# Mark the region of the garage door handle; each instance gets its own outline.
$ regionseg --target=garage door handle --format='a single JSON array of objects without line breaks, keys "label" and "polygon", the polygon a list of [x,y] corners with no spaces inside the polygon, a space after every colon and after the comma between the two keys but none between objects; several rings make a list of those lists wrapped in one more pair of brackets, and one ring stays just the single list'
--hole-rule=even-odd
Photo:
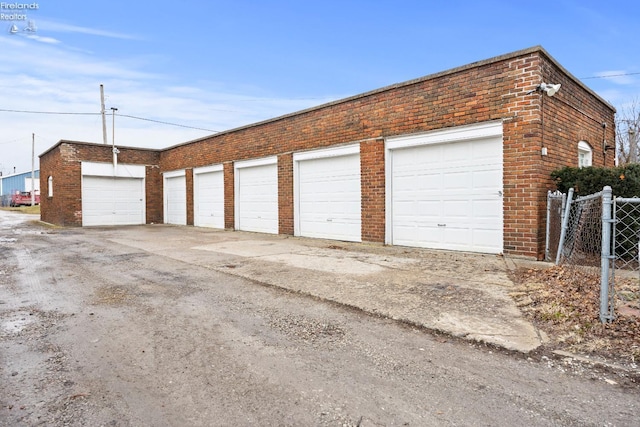
[{"label": "garage door handle", "polygon": [[326,222],[327,221],[328,222],[332,222],[332,218],[327,218]]},{"label": "garage door handle", "polygon": [[438,227],[446,227],[446,224],[437,224]]},{"label": "garage door handle", "polygon": [[498,191],[498,196],[501,197],[503,196],[503,192],[502,191]]}]

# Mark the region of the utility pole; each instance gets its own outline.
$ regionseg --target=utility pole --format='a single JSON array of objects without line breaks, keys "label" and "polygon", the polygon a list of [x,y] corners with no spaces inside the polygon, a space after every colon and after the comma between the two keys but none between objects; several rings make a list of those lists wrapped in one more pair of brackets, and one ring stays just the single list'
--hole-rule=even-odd
[{"label": "utility pole", "polygon": [[106,119],[105,112],[104,91],[104,87],[103,84],[100,84],[101,106],[102,123],[103,131],[103,142],[105,145],[108,144],[107,137]]},{"label": "utility pole", "polygon": [[32,158],[31,179],[31,206],[35,206],[35,133],[32,133]]}]

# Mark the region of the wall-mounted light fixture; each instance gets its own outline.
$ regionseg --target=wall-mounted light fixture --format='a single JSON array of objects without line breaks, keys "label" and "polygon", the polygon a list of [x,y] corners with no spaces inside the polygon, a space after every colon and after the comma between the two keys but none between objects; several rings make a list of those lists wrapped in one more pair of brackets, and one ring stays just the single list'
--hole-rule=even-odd
[{"label": "wall-mounted light fixture", "polygon": [[535,88],[535,89],[528,92],[527,95],[536,92],[544,92],[550,97],[554,96],[560,89],[561,88],[561,84],[551,84],[542,82],[542,83]]},{"label": "wall-mounted light fixture", "polygon": [[[550,97],[554,96],[561,88],[561,84],[551,84],[542,82],[534,89],[528,92],[527,91],[527,95],[537,92],[544,93]],[[541,99],[541,104],[540,108],[541,112],[541,150],[540,152],[542,157],[546,157],[548,153],[547,147],[545,146],[544,129],[544,96]]]},{"label": "wall-mounted light fixture", "polygon": [[560,90],[561,86],[561,84],[548,84],[543,82],[538,86],[539,90],[544,92],[550,97],[554,95]]}]

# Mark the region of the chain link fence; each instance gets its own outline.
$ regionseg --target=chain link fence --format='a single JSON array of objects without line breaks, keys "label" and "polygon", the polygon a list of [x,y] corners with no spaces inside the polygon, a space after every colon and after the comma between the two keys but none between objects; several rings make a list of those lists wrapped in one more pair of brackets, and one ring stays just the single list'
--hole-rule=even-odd
[{"label": "chain link fence", "polygon": [[558,204],[563,203],[564,207],[560,216],[561,224],[560,235],[557,245],[556,264],[575,268],[590,269],[592,273],[600,275],[600,317],[603,322],[614,320],[616,301],[623,306],[640,308],[640,230],[640,198],[614,198],[609,186],[601,192],[572,200],[573,189],[569,190],[565,204],[560,200],[560,195],[556,193],[548,193],[547,258],[552,259],[555,242],[555,224],[558,220]]},{"label": "chain link fence", "polygon": [[613,253],[615,260],[615,268],[619,270],[623,270],[640,272],[640,262],[639,258],[640,254],[640,198],[615,198],[613,202],[614,206],[613,237]]},{"label": "chain link fence", "polygon": [[570,191],[567,200],[556,258],[556,264],[561,265],[584,266],[600,266],[601,262],[602,232],[602,192],[578,198],[572,201],[572,191]]},{"label": "chain link fence", "polygon": [[612,256],[611,291],[618,302],[619,310],[630,310],[637,313],[640,309],[640,198],[614,198],[612,203],[613,207]]},{"label": "chain link fence", "polygon": [[614,319],[614,274],[612,250],[614,240],[612,234],[612,196],[610,187],[606,187],[601,192],[573,199],[573,188],[568,192],[556,262],[557,265],[563,265],[584,270],[588,273],[600,278],[600,319],[603,323]]}]

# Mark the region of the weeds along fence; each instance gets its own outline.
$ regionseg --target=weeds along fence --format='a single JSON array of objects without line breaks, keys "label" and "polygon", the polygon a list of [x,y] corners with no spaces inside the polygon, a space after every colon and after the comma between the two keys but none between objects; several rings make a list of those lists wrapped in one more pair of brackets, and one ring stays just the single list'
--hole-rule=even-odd
[{"label": "weeds along fence", "polygon": [[575,267],[592,268],[596,275],[600,266],[600,319],[602,323],[614,320],[614,280],[615,263],[613,229],[614,220],[612,216],[613,209],[612,202],[612,191],[610,187],[605,187],[601,192],[573,199],[573,187],[569,190],[562,220],[562,225],[556,260],[556,265],[569,265]]},{"label": "weeds along fence", "polygon": [[[566,199],[561,199],[561,194],[553,193],[548,194],[547,259],[551,261],[552,248],[555,244],[554,227],[557,222],[561,223],[555,259],[557,265],[565,265],[584,268],[590,268],[596,273],[600,273],[600,318],[602,322],[612,321],[615,317],[615,271],[636,274],[640,273],[640,198],[627,198],[613,197],[611,187],[605,187],[603,191],[573,200],[573,189],[569,189]],[[560,202],[563,206],[560,214],[557,207]]]}]

